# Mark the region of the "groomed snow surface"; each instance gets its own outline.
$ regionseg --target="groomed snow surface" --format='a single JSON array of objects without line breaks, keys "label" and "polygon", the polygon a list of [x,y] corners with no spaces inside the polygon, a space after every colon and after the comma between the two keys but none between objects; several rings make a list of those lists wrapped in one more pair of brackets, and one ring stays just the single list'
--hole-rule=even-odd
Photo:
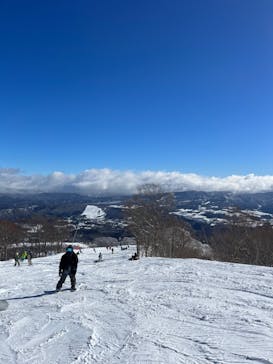
[{"label": "groomed snow surface", "polygon": [[[273,269],[269,268],[187,259],[144,258],[138,261],[127,261],[134,251],[132,247],[126,251],[116,248],[113,255],[104,248],[97,249],[95,254],[92,249],[84,249],[80,255],[77,277],[77,292],[66,290],[56,293],[44,292],[54,290],[58,279],[58,266],[61,255],[47,257],[33,260],[33,267],[24,263],[19,267],[14,267],[12,261],[0,262],[0,299],[8,302],[8,307],[2,302],[3,309],[0,313],[0,364],[63,364],[116,363],[137,364],[151,363],[220,364],[224,363],[241,364],[246,363],[269,364],[273,362]],[[104,260],[100,263],[93,263],[101,250]],[[69,277],[63,288],[70,288]]]}]

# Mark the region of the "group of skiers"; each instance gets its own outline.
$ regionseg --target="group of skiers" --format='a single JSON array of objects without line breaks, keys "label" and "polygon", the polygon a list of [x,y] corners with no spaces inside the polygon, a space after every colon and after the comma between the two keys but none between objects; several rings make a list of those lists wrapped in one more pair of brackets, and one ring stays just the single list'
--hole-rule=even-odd
[{"label": "group of skiers", "polygon": [[[76,289],[76,276],[78,261],[78,257],[73,250],[73,246],[69,245],[66,249],[66,253],[61,257],[61,260],[59,266],[59,274],[60,278],[57,284],[56,289],[57,293],[61,288],[67,277],[68,276],[70,277],[71,285],[71,291],[77,290]],[[128,260],[137,260],[139,259],[139,255],[136,253]],[[99,259],[94,262],[99,262],[103,260],[102,255],[100,251],[98,258]]]},{"label": "group of skiers", "polygon": [[[78,254],[75,253],[72,245],[66,246],[66,252],[62,256],[59,265],[59,276],[60,278],[57,284],[56,289],[57,292],[61,290],[63,284],[68,276],[70,277],[71,285],[71,291],[76,290],[76,275],[78,263]],[[15,258],[15,267],[16,265],[20,266],[20,261],[27,259],[29,265],[32,265],[32,253],[29,251],[24,251],[21,255],[16,251]],[[139,258],[136,252],[129,260],[135,260],[139,259]],[[100,251],[98,258],[98,262],[102,261],[102,253]],[[111,249],[111,250],[113,254],[113,250]]]},{"label": "group of skiers", "polygon": [[20,256],[19,252],[16,252],[14,258],[15,262],[14,266],[20,266],[20,262],[24,262],[22,261],[26,260],[28,261],[28,265],[32,265],[32,255],[31,251],[23,251],[23,252]]}]

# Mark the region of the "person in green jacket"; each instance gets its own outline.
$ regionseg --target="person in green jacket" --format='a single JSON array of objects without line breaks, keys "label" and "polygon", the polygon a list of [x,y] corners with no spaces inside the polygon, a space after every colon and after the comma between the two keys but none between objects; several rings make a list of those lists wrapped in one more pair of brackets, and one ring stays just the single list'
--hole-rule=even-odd
[{"label": "person in green jacket", "polygon": [[27,253],[28,252],[24,251],[21,256],[21,260],[23,261],[23,260],[27,259]]}]

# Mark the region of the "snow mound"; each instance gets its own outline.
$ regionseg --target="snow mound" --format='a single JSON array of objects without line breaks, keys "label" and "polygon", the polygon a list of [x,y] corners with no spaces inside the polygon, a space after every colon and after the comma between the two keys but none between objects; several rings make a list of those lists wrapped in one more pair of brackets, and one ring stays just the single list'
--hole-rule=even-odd
[{"label": "snow mound", "polygon": [[87,218],[87,219],[96,220],[101,219],[99,220],[104,219],[104,218],[106,214],[102,209],[94,205],[87,205],[85,209],[81,215]]}]

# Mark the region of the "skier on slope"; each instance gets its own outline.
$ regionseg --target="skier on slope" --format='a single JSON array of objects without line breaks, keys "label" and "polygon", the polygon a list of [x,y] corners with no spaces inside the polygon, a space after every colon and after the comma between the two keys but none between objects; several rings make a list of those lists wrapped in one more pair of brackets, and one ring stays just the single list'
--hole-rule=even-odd
[{"label": "skier on slope", "polygon": [[28,251],[27,254],[28,265],[32,265],[32,255],[31,251]]},{"label": "skier on slope", "polygon": [[18,252],[17,253],[16,251],[15,256],[14,258],[15,262],[14,266],[18,266],[16,265],[20,266],[20,256]]},{"label": "skier on slope", "polygon": [[56,290],[58,291],[61,289],[62,285],[65,281],[67,276],[69,275],[70,276],[71,284],[71,290],[75,290],[76,280],[75,276],[76,274],[77,269],[78,259],[77,255],[74,253],[72,245],[69,245],[66,249],[66,253],[62,256],[59,267],[59,273],[60,279],[57,284]]}]

